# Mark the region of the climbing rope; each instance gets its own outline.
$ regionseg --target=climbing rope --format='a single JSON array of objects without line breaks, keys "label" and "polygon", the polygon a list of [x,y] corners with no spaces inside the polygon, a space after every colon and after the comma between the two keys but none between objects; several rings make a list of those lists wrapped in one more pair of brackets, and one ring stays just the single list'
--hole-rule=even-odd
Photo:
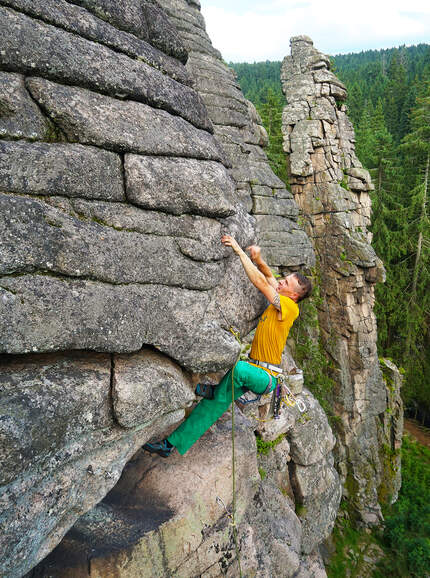
[{"label": "climbing rope", "polygon": [[240,554],[237,536],[236,516],[236,491],[235,468],[235,418],[234,416],[235,412],[234,383],[234,374],[235,366],[233,366],[232,371],[231,377],[232,393],[232,404],[231,408],[232,420],[232,508],[231,517],[232,521],[231,523],[232,527],[233,537],[235,544],[236,555],[238,564],[240,578],[242,578],[241,566],[240,559]]}]

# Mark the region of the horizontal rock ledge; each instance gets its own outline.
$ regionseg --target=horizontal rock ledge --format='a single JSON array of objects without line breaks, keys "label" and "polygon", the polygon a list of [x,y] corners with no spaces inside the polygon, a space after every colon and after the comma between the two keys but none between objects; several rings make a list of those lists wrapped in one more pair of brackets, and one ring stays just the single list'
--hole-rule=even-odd
[{"label": "horizontal rock ledge", "polygon": [[83,38],[4,7],[0,7],[0,64],[8,70],[25,74],[36,74],[50,79],[84,87],[113,96],[140,101],[183,117],[197,127],[207,130],[212,130],[210,121],[200,96],[191,88],[178,82],[147,64],[114,51],[98,43]]},{"label": "horizontal rock ledge", "polygon": [[193,159],[147,157],[134,155],[125,155],[126,192],[128,200],[141,207],[153,210],[157,209],[178,215],[185,213],[192,213],[212,217],[225,217],[231,215],[235,212],[234,203],[235,186],[225,167],[219,163],[211,161],[200,161]]},{"label": "horizontal rock ledge", "polygon": [[140,285],[132,284],[117,286],[91,281],[62,279],[43,275],[24,275],[16,277],[0,277],[0,353],[15,353],[44,352],[64,350],[91,350],[122,353],[138,351],[147,343],[177,361],[184,367],[200,372],[216,371],[232,366],[238,355],[238,345],[233,336],[214,322],[202,322],[210,299],[209,293],[158,285]]},{"label": "horizontal rock ledge", "polygon": [[[93,221],[82,221],[36,199],[0,193],[0,243],[2,258],[0,265],[0,275],[5,275],[43,271],[66,276],[88,278],[116,285],[127,283],[159,283],[164,285],[186,287],[190,289],[206,290],[215,287],[225,271],[222,262],[198,262],[185,256],[177,240],[171,237],[145,234],[116,230]],[[193,255],[191,245],[189,254]]]},{"label": "horizontal rock ledge", "polygon": [[223,151],[213,137],[206,131],[200,130],[179,116],[174,116],[163,110],[153,108],[143,103],[120,100],[93,92],[83,88],[62,85],[40,78],[27,78],[26,84],[32,95],[42,108],[71,141],[89,144],[119,152],[131,152],[156,155],[169,155],[221,161],[225,164]]},{"label": "horizontal rock ledge", "polygon": [[185,64],[188,56],[187,51],[175,28],[170,22],[166,15],[153,0],[123,0],[119,2],[111,0],[67,0],[72,3],[83,7],[97,16],[101,17],[112,25],[122,30],[129,32],[137,37],[147,41],[158,48],[163,52],[172,56]]},{"label": "horizontal rock ledge", "polygon": [[121,158],[116,154],[93,147],[76,144],[12,142],[0,141],[0,191],[37,195],[63,195],[69,197],[78,197],[116,201],[125,201],[124,191]]},{"label": "horizontal rock ledge", "polygon": [[127,32],[118,29],[79,6],[74,5],[64,0],[0,0],[0,4],[7,6],[23,12],[32,17],[38,18],[49,24],[62,28],[69,32],[77,34],[89,40],[97,42],[131,57],[144,62],[168,75],[182,84],[192,85],[192,80],[185,66],[176,59],[164,53],[147,42]]},{"label": "horizontal rock ledge", "polygon": [[188,214],[174,215],[154,210],[147,210],[125,203],[118,203],[80,199],[67,199],[63,197],[47,197],[46,202],[73,216],[77,216],[82,221],[90,220],[119,231],[141,233],[151,235],[174,237],[182,253],[197,261],[207,262],[220,260],[225,257],[226,251],[220,242],[222,223],[216,219]]}]

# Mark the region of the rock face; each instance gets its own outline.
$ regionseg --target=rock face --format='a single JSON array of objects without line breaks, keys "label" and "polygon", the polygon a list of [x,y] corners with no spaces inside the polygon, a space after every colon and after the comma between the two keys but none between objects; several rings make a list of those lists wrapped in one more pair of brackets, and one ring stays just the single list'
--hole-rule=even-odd
[{"label": "rock face", "polygon": [[[369,192],[372,188],[369,175],[355,155],[353,127],[348,119],[345,103],[346,89],[330,70],[330,60],[313,47],[312,40],[304,35],[291,39],[291,55],[284,59],[281,74],[282,83],[287,102],[283,115],[284,150],[288,153],[290,178],[292,191],[306,221],[306,228],[316,251],[322,300],[318,310],[322,343],[330,361],[335,388],[333,399],[334,412],[339,416],[337,465],[349,496],[365,523],[378,523],[381,517],[377,490],[388,483],[381,458],[378,453],[378,438],[391,447],[393,438],[397,440],[401,424],[384,425],[387,407],[387,391],[379,366],[376,347],[376,320],[373,312],[374,284],[385,277],[382,264],[371,247],[371,235],[367,229],[370,223],[370,203]],[[398,481],[387,492],[395,495]]]},{"label": "rock face", "polygon": [[[231,419],[229,411],[182,457],[177,454],[165,460],[138,451],[127,465],[119,482],[98,506],[81,518],[57,548],[33,572],[32,577],[77,576],[131,578],[173,576],[184,578],[191,576],[238,576],[238,562],[230,519],[232,492],[231,482],[232,470]],[[279,443],[257,455],[253,431],[255,424],[251,413],[248,420],[236,407],[235,424],[235,464],[237,487],[236,518],[241,569],[244,576],[270,577],[276,574],[284,577],[311,576],[310,567],[322,578],[326,575],[317,547],[331,533],[341,496],[341,487],[337,473],[333,466],[332,445],[325,448],[322,460],[319,442],[311,433],[316,429],[326,430],[328,426],[326,416],[310,393],[303,391],[302,400],[308,405],[308,412],[303,415],[295,408],[283,409],[283,418],[273,429]],[[300,465],[292,449],[292,440],[303,436],[308,438],[308,465]],[[268,401],[262,397],[262,408]],[[289,427],[281,426],[287,420]]]},{"label": "rock face", "polygon": [[282,271],[311,266],[315,262],[311,245],[302,228],[297,224],[298,208],[290,192],[286,190],[285,185],[272,171],[262,147],[267,144],[267,135],[255,107],[245,99],[232,71],[224,63],[218,50],[214,49],[207,34],[198,2],[182,0],[160,0],[159,4],[164,8],[172,24],[178,31],[189,53],[186,67],[194,80],[194,85],[206,106],[216,138],[221,144],[230,165],[230,173],[235,182],[237,198],[243,206],[236,219],[246,219],[246,211],[254,215],[257,238],[270,265]]},{"label": "rock face", "polygon": [[[271,265],[284,272],[313,264],[313,246],[297,222],[298,209],[290,193],[271,170],[262,146],[268,140],[254,107],[245,100],[233,76],[207,38],[198,2],[82,0],[0,0],[0,256],[0,446],[2,469],[0,496],[0,573],[7,578],[18,578],[30,571],[36,576],[50,567],[30,569],[50,553],[83,514],[90,512],[72,531],[85,538],[82,543],[93,544],[102,526],[113,530],[96,544],[105,557],[120,548],[140,547],[134,571],[182,567],[185,573],[211,566],[215,576],[227,568],[233,577],[235,555],[225,509],[214,503],[217,494],[228,504],[229,456],[212,451],[229,439],[228,420],[219,424],[183,465],[178,459],[166,468],[142,469],[144,496],[160,494],[167,477],[183,476],[183,502],[161,493],[157,512],[139,503],[120,511],[112,505],[129,478],[125,477],[106,503],[93,509],[114,487],[131,458],[148,439],[164,436],[179,421],[195,398],[192,385],[198,376],[227,369],[236,361],[240,347],[229,330],[232,326],[244,336],[254,327],[265,302],[244,276],[241,266],[218,241],[225,230],[233,233],[244,247],[258,239]],[[305,546],[301,542],[302,524],[277,486],[268,484],[260,488],[254,438],[245,419],[238,417],[239,442],[240,536],[244,561],[262,577],[273,571],[269,557],[261,564],[264,548],[262,536],[272,537],[270,528],[279,508],[283,514],[273,533],[273,569],[281,574],[284,554],[296,570],[312,564],[318,553],[307,554],[325,537],[328,526],[310,533]],[[192,464],[197,475],[207,451],[217,457],[208,465],[200,493],[191,501],[187,464]],[[187,521],[181,535],[189,536],[186,552],[175,539],[178,522]],[[106,576],[105,562],[95,558],[91,571]],[[77,575],[79,556],[68,559]],[[254,499],[266,505],[254,511]],[[287,453],[280,469],[286,472]],[[193,513],[199,500],[198,521]]]}]

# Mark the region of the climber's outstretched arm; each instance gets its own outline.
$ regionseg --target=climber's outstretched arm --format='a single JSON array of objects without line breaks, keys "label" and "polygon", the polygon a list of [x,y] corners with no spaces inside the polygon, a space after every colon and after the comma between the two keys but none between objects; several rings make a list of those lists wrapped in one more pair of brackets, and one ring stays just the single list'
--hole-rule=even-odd
[{"label": "climber's outstretched arm", "polygon": [[249,251],[252,262],[258,267],[259,271],[263,274],[270,285],[276,289],[278,284],[270,268],[261,256],[261,249],[258,245],[253,245],[246,248],[246,251]]},{"label": "climber's outstretched arm", "polygon": [[221,242],[226,246],[230,246],[240,259],[243,267],[251,283],[265,295],[265,297],[279,309],[280,309],[279,296],[276,290],[269,282],[265,275],[253,264],[251,260],[241,248],[235,239],[227,234],[221,238]]}]

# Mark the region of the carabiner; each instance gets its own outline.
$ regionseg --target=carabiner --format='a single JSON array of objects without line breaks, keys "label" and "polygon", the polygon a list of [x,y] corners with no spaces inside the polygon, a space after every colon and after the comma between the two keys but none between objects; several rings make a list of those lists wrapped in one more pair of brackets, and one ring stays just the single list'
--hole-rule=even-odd
[{"label": "carabiner", "polygon": [[307,408],[306,404],[301,400],[300,399],[296,399],[296,403],[298,408],[301,413],[305,412]]}]

